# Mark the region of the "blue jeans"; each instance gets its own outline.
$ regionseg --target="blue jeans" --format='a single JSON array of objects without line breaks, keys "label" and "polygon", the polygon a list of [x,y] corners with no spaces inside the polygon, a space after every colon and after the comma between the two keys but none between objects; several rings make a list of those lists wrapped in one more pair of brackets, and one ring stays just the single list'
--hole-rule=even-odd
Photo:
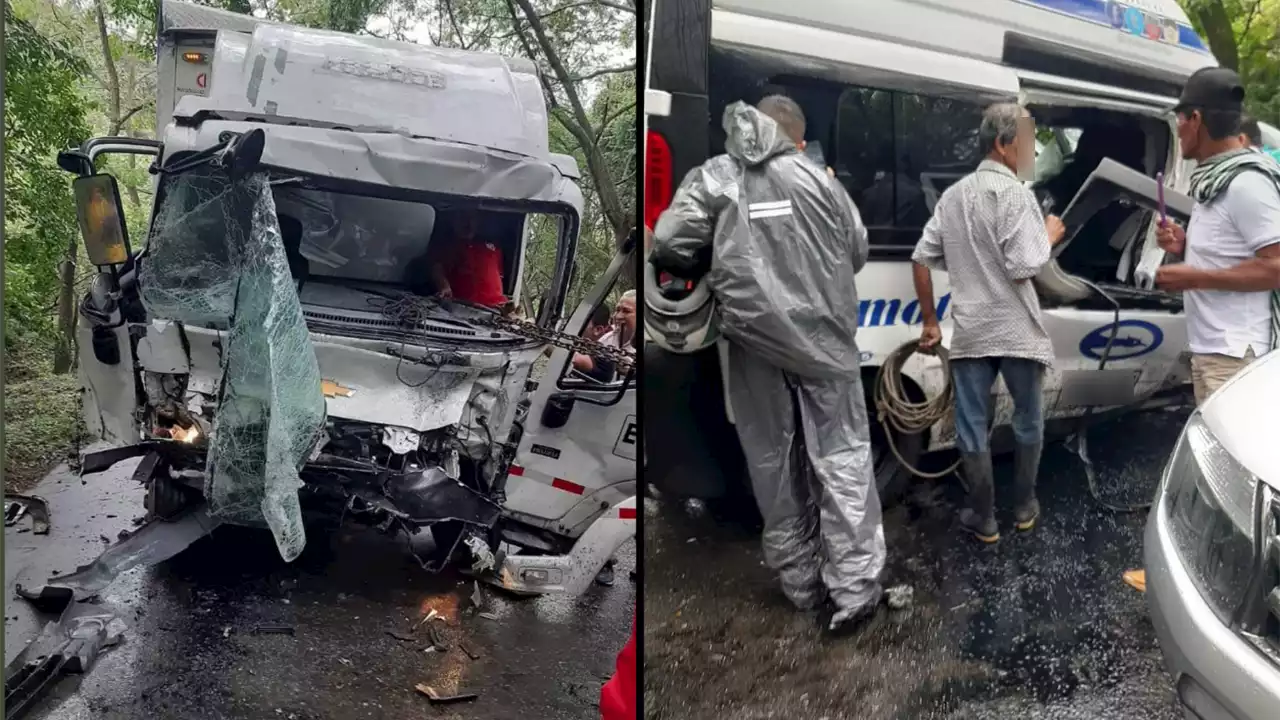
[{"label": "blue jeans", "polygon": [[1042,389],[1045,366],[1036,361],[1019,358],[992,357],[951,360],[951,370],[955,401],[957,445],[961,453],[979,453],[988,451],[988,430],[992,395],[991,390],[998,372],[1003,378],[1014,403],[1012,427],[1016,442],[1021,445],[1039,444],[1043,441],[1044,421]]}]

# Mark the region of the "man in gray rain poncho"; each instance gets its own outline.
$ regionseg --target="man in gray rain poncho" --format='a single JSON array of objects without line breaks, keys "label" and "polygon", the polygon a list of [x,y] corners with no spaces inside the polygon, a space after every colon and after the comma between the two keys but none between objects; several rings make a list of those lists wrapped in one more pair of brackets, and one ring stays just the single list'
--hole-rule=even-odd
[{"label": "man in gray rain poncho", "polygon": [[720,327],[729,344],[728,391],[736,428],[747,460],[754,494],[764,519],[763,544],[766,563],[779,573],[785,595],[801,610],[817,609],[828,595],[835,608],[827,626],[831,631],[852,629],[874,613],[883,595],[880,580],[886,556],[855,335],[860,309],[853,277],[867,261],[867,235],[855,205],[830,172],[803,155],[804,117],[795,101],[776,96],[763,99],[758,109],[736,102],[723,113],[727,154],[712,158],[685,178],[670,207],[657,222],[650,261],[659,269],[689,279],[705,272],[718,304]]}]

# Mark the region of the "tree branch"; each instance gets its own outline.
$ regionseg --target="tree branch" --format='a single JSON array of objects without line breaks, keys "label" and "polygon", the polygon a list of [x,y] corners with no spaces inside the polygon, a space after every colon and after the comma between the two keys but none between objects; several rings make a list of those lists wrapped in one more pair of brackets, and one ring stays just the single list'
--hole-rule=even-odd
[{"label": "tree branch", "polygon": [[635,62],[628,65],[617,67],[600,69],[580,76],[573,76],[568,79],[572,82],[581,82],[610,74],[636,72],[637,66]]},{"label": "tree branch", "polygon": [[584,155],[605,215],[613,229],[616,238],[623,237],[629,230],[629,222],[614,186],[608,165],[591,135],[592,124],[569,73],[547,33],[530,0],[506,0],[509,6],[513,3],[519,5],[543,55],[559,80],[566,97],[573,122],[565,123],[562,114],[558,119],[578,141]]},{"label": "tree branch", "polygon": [[[538,59],[538,55],[525,35],[517,12],[512,0],[506,0],[505,5],[508,9],[513,26],[515,30],[515,34],[527,56],[532,61],[536,63]],[[546,94],[553,116],[560,107],[552,87],[543,73],[539,72],[538,76]],[[561,124],[569,128],[561,119]]]},{"label": "tree branch", "polygon": [[147,102],[132,108],[123,115],[118,122],[113,122],[114,130],[110,135],[115,135],[134,115],[150,106],[151,102]]},{"label": "tree branch", "polygon": [[458,24],[455,13],[452,0],[442,0],[446,9],[450,23],[460,45],[462,50],[469,50],[470,46],[463,34]]},{"label": "tree branch", "polygon": [[595,0],[595,4],[636,15],[636,8],[634,4],[628,5],[618,2],[613,2],[610,0]]},{"label": "tree branch", "polygon": [[637,106],[634,101],[616,109],[611,113],[603,114],[599,129],[595,136],[594,140],[595,144],[599,144],[600,140],[609,129],[614,121],[627,112],[632,110]]}]

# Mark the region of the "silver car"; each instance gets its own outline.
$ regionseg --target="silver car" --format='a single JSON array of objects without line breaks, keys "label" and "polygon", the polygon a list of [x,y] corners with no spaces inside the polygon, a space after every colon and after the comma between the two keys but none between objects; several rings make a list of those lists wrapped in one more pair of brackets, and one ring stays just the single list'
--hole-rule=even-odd
[{"label": "silver car", "polygon": [[1186,717],[1204,720],[1274,720],[1280,717],[1280,352],[1272,352],[1249,366],[1206,401],[1188,420],[1165,471],[1145,530],[1145,559],[1148,603],[1166,663],[1175,680],[1176,695]]}]

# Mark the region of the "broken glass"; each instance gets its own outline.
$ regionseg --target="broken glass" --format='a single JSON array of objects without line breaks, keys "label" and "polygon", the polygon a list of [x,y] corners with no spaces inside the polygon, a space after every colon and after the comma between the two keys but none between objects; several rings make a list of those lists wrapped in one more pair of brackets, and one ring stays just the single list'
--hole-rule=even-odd
[{"label": "broken glass", "polygon": [[208,455],[205,492],[213,516],[228,523],[269,526],[284,560],[293,561],[306,545],[297,490],[302,486],[298,472],[323,431],[326,414],[319,369],[281,240],[274,199],[266,174],[258,173],[234,182],[221,171],[207,166],[167,178],[138,281],[149,317],[226,330],[222,356],[222,385]]}]

